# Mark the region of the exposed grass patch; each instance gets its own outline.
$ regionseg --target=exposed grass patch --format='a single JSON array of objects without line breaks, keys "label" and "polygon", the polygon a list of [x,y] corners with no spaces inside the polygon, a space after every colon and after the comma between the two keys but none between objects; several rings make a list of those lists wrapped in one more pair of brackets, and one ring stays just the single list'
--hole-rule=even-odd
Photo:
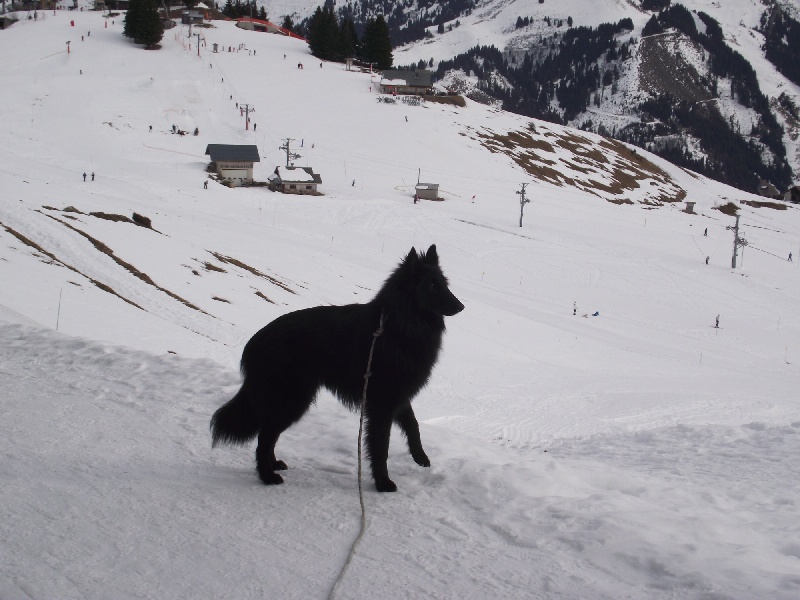
[{"label": "exposed grass patch", "polygon": [[262,293],[263,292],[256,290],[255,295],[272,304],[276,304],[275,302]]},{"label": "exposed grass patch", "polygon": [[[529,174],[537,179],[559,186],[570,186],[608,199],[607,195],[613,196],[614,204],[634,204],[627,196],[630,191],[639,189],[643,181],[647,180],[661,188],[640,202],[678,202],[685,198],[686,192],[671,179],[668,174],[641,155],[619,142],[607,139],[596,142],[580,135],[570,133],[558,135],[546,130],[539,135],[534,127],[529,127],[528,131],[514,131],[504,134],[475,132],[476,137],[489,151],[505,153]],[[571,156],[558,159],[556,146],[568,152]],[[544,158],[542,154],[555,155]]]},{"label": "exposed grass patch", "polygon": [[114,222],[122,222],[133,223],[132,219],[129,218],[123,215],[106,213],[104,212],[90,212],[89,215],[94,217],[103,219],[108,220]]},{"label": "exposed grass patch", "polygon": [[724,205],[715,206],[712,208],[717,210],[729,216],[736,216],[740,208],[733,202],[729,202]]},{"label": "exposed grass patch", "polygon": [[139,214],[134,212],[132,217],[132,221],[136,224],[143,227],[147,228],[152,229],[152,222],[150,218]]},{"label": "exposed grass patch", "polygon": [[462,96],[456,95],[453,96],[425,96],[425,101],[443,104],[452,105],[459,107],[466,107],[466,101]]},{"label": "exposed grass patch", "polygon": [[156,284],[147,274],[142,272],[132,265],[117,257],[111,249],[107,245],[86,233],[51,215],[46,215],[87,239],[96,249],[109,257],[120,266],[142,281],[164,293],[188,307],[207,315],[213,316],[172,292]]},{"label": "exposed grass patch", "polygon": [[267,275],[237,259],[214,252],[209,252],[214,256],[222,263],[234,265],[255,275],[262,278],[292,294],[296,294],[296,292],[279,280],[271,276]]},{"label": "exposed grass patch", "polygon": [[[45,250],[39,245],[13,229],[0,222],[0,225],[4,227],[8,232],[24,244],[34,249],[41,254],[48,257],[53,263],[57,263],[87,279],[98,288],[113,295],[127,303],[141,310],[145,310],[141,306],[119,294],[109,286],[84,274],[76,268],[58,258],[53,254]],[[64,223],[65,226],[70,226]]]},{"label": "exposed grass patch", "polygon": [[[132,218],[123,215],[111,213],[107,213],[100,211],[87,213],[90,216],[114,222],[122,222],[131,223],[153,230],[151,219],[147,217],[134,212]],[[87,214],[72,206],[66,206],[61,212],[85,215]],[[53,211],[60,211],[57,208],[44,205],[42,208]],[[73,216],[68,218],[74,219]]]},{"label": "exposed grass patch", "polygon": [[224,273],[228,272],[226,270],[211,263],[207,262],[204,262],[204,267],[207,271],[211,271]]},{"label": "exposed grass patch", "polygon": [[764,201],[749,201],[743,200],[742,203],[749,206],[756,208],[770,208],[776,210],[785,210],[788,208],[786,204],[776,202]]}]

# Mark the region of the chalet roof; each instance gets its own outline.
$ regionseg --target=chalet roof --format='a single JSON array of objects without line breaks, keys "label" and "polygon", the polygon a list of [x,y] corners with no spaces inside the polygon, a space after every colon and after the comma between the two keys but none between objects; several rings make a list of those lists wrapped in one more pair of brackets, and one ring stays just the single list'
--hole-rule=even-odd
[{"label": "chalet roof", "polygon": [[284,167],[278,166],[275,170],[275,176],[285,183],[315,183],[322,184],[321,175],[314,173],[312,167]]},{"label": "chalet roof", "polygon": [[213,162],[221,161],[224,162],[260,162],[260,156],[256,145],[237,145],[215,144],[208,144],[206,149],[205,154],[210,156]]},{"label": "chalet roof", "polygon": [[432,86],[433,72],[426,70],[417,70],[413,71],[405,70],[385,70],[382,75],[382,79],[381,83],[385,85],[401,85],[428,88]]}]

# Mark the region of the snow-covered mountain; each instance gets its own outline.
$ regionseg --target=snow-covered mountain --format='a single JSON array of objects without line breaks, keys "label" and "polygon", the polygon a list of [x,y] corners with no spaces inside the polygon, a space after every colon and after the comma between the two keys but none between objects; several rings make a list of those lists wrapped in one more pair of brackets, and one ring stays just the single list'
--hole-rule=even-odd
[{"label": "snow-covered mountain", "polygon": [[[790,0],[735,0],[723,3],[712,0],[654,0],[538,1],[526,0],[454,0],[437,3],[413,0],[360,1],[334,4],[340,19],[353,19],[358,25],[378,13],[385,14],[396,43],[395,64],[432,66],[446,86],[464,92],[477,91],[473,98],[498,99],[507,110],[599,132],[647,148],[672,161],[748,191],[756,191],[761,181],[773,183],[781,193],[800,180],[800,77],[791,66],[800,60],[800,8]],[[266,4],[273,15],[292,14],[296,21],[313,10],[314,2],[285,0]],[[648,23],[662,9],[687,11],[686,26],[662,13],[663,34],[642,36]],[[601,40],[588,38],[602,24],[615,24],[627,23]],[[779,16],[790,28],[773,26]]]},{"label": "snow-covered mountain", "polygon": [[[366,485],[367,530],[339,590],[338,598],[796,598],[799,592],[800,440],[796,393],[800,383],[800,212],[795,205],[769,203],[598,135],[523,117],[468,100],[465,105],[378,103],[374,75],[314,60],[300,40],[247,31],[221,20],[202,28],[168,30],[158,51],[145,51],[122,36],[121,15],[60,10],[21,20],[0,34],[0,415],[0,598],[327,598],[359,527],[356,469],[358,419],[323,393],[309,415],[280,439],[277,450],[290,467],[285,485],[268,489],[257,482],[251,447],[210,449],[209,417],[238,388],[241,347],[254,332],[276,316],[307,306],[368,301],[408,249],[436,244],[452,289],[467,308],[449,321],[440,363],[414,404],[431,469],[416,467],[395,431],[389,461],[399,492],[379,495]],[[261,156],[254,177],[263,182],[285,159],[284,140],[322,177],[322,197],[283,196],[262,187],[231,189],[209,178],[207,144],[257,144]],[[441,202],[411,201],[417,179],[440,184]],[[738,206],[740,235],[748,241],[731,270],[733,205]],[[519,227],[521,184],[527,184],[523,226]],[[241,105],[249,108],[253,127],[246,129]],[[149,220],[151,228],[133,222],[134,213]]]}]

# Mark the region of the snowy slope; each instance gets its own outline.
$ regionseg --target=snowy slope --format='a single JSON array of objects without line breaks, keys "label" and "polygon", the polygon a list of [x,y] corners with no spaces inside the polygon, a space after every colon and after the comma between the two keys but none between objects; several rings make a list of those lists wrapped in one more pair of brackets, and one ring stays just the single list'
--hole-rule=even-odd
[{"label": "snowy slope", "polygon": [[[439,34],[431,27],[432,37],[394,49],[395,64],[408,65],[421,61],[438,63],[464,53],[478,45],[495,47],[521,62],[526,52],[545,47],[553,37],[566,31],[568,18],[572,18],[573,27],[595,27],[602,23],[616,23],[624,18],[630,18],[635,26],[633,32],[620,36],[620,43],[641,36],[642,29],[653,13],[640,10],[640,2],[633,0],[596,0],[592,2],[569,0],[542,3],[519,0],[500,1],[491,0],[480,3],[472,13],[459,18],[457,28],[454,22],[448,23],[445,33]],[[724,33],[725,42],[748,61],[756,72],[761,92],[773,100],[784,93],[796,102],[800,102],[800,87],[783,76],[766,58],[763,50],[764,36],[757,30],[766,7],[761,0],[733,0],[726,2],[711,0],[681,0],[681,4],[694,13],[703,12],[718,21]],[[650,92],[639,78],[640,45],[633,46],[632,59],[611,64],[621,72],[614,96],[606,93],[599,107],[590,104],[587,110],[571,123],[575,126],[581,126],[590,120],[595,131],[601,125],[608,131],[617,131],[640,118],[638,103],[650,96]],[[719,81],[720,98],[717,106],[725,119],[730,120],[744,136],[750,133],[755,113],[730,97],[730,80]],[[683,57],[702,75],[712,80],[705,54],[683,35],[670,40],[672,54]],[[800,149],[797,126],[773,107],[774,114],[785,130],[784,143],[788,162],[794,172],[796,182],[800,172]],[[796,2],[781,0],[776,3],[796,17],[799,9]],[[688,146],[696,159],[705,156],[690,140]],[[515,25],[519,17],[531,19],[529,26],[517,29]],[[696,16],[699,29],[704,30],[704,26]],[[601,71],[606,68],[601,61]]]},{"label": "snowy slope", "polygon": [[[290,467],[284,487],[263,488],[253,472],[252,447],[211,449],[207,419],[238,386],[237,364],[243,343],[265,322],[290,310],[321,304],[368,301],[408,248],[436,243],[453,290],[468,308],[450,320],[440,363],[415,405],[432,469],[418,469],[395,434],[388,462],[400,489],[394,496],[367,491],[368,531],[341,589],[341,597],[675,598],[794,598],[800,589],[797,396],[800,270],[785,257],[800,250],[800,213],[743,205],[751,197],[644,155],[664,173],[627,192],[634,204],[617,205],[596,190],[622,163],[592,159],[603,140],[587,134],[529,121],[468,102],[467,108],[378,104],[371,76],[312,60],[304,43],[215,23],[200,53],[181,27],[167,33],[158,52],[145,52],[121,37],[121,20],[107,23],[99,13],[60,13],[2,31],[0,154],[0,400],[1,409],[0,598],[172,597],[303,598],[327,596],[359,526],[355,479],[357,419],[324,393],[306,419],[282,437],[277,450]],[[323,179],[321,198],[286,197],[259,188],[231,190],[212,182],[205,188],[208,143],[256,143],[262,156],[255,175],[262,181],[284,158],[278,147],[286,138]],[[486,138],[528,131],[563,180],[535,176],[522,168],[519,146],[504,154]],[[731,219],[712,207],[730,201],[742,206],[743,268],[730,270]],[[411,203],[411,191],[421,168],[421,180],[440,182],[444,202]],[[697,203],[697,216],[655,199],[679,188]],[[153,230],[91,214],[149,216]],[[236,103],[254,105],[257,131],[246,130]],[[520,183],[529,183],[524,227],[518,228]],[[245,49],[213,55],[211,43]],[[200,136],[171,135],[172,124]]]}]

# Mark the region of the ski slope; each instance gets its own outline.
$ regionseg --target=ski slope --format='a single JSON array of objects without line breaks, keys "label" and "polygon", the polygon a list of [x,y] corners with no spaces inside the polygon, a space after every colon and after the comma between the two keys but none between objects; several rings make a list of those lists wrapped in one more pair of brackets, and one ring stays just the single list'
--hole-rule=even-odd
[{"label": "ski slope", "polygon": [[[180,27],[166,33],[160,51],[146,52],[121,36],[122,22],[93,12],[58,12],[2,31],[0,137],[0,455],[0,598],[326,598],[358,530],[359,512],[355,477],[358,419],[324,393],[308,416],[279,440],[277,451],[290,466],[285,485],[267,489],[255,478],[252,447],[211,449],[208,420],[239,386],[238,359],[248,337],[276,315],[308,306],[368,301],[408,249],[436,244],[452,289],[467,308],[449,321],[443,351],[430,383],[414,403],[431,469],[417,468],[396,431],[388,459],[399,493],[378,494],[367,484],[367,532],[338,593],[344,598],[796,598],[800,590],[799,467],[800,214],[795,206],[782,210],[745,205],[757,199],[640,153],[663,172],[620,194],[634,203],[620,205],[594,185],[609,178],[613,162],[583,162],[604,148],[607,160],[623,160],[594,136],[537,122],[531,135],[567,182],[534,177],[519,166],[521,148],[499,152],[485,138],[529,130],[530,121],[469,102],[465,108],[429,103],[419,107],[377,103],[375,77],[312,59],[304,43],[215,22],[197,56],[196,38]],[[323,197],[291,197],[256,188],[231,190],[207,179],[207,143],[258,144],[257,179],[263,180],[286,158],[278,148],[286,140],[322,178]],[[713,208],[731,201],[740,206],[742,234],[750,244],[730,269],[733,219]],[[439,184],[443,202],[411,202],[416,177]],[[658,201],[680,189],[697,204],[691,216],[680,203]],[[150,217],[153,229],[90,214]],[[250,104],[256,129],[246,129],[237,104]],[[519,184],[528,183],[523,227],[519,227]],[[172,135],[172,126],[199,133],[198,137]],[[239,52],[211,52],[213,42]]]}]

